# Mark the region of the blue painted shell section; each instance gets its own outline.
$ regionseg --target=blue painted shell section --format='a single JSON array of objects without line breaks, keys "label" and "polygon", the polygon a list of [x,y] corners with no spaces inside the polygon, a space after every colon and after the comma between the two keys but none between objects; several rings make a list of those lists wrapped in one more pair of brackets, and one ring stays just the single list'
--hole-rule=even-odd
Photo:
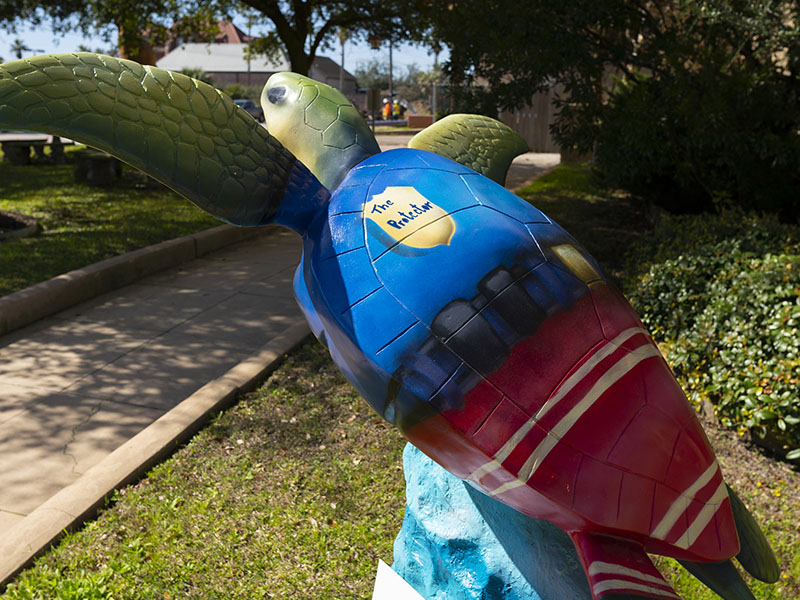
[{"label": "blue painted shell section", "polygon": [[[418,420],[433,409],[427,400],[446,384],[456,370],[469,371],[475,369],[443,344],[439,344],[431,328],[437,316],[453,300],[480,298],[479,282],[498,267],[513,268],[516,273],[536,272],[539,284],[529,283],[527,293],[545,306],[567,303],[587,289],[551,252],[552,246],[565,243],[578,247],[576,241],[538,210],[490,180],[453,161],[425,151],[398,148],[369,158],[354,168],[331,197],[327,213],[319,215],[304,236],[304,255],[295,280],[296,294],[316,336],[326,343],[336,364],[379,414],[401,427],[407,419]],[[393,186],[411,187],[450,216],[455,224],[451,240],[429,248],[409,248],[392,240],[363,215],[364,203]],[[435,361],[426,360],[418,350],[424,346],[437,357]],[[415,376],[392,377],[404,367]],[[465,374],[461,379],[479,381],[478,373]],[[504,336],[501,324],[494,334]],[[600,272],[593,260],[584,253],[588,261]]]}]

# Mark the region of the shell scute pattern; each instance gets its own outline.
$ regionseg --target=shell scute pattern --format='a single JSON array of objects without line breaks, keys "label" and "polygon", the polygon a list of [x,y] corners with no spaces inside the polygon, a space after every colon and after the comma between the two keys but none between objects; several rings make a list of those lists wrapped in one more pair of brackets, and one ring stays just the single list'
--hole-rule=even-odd
[{"label": "shell scute pattern", "polygon": [[320,131],[324,131],[336,118],[338,112],[337,105],[330,100],[318,94],[306,107],[304,111],[304,123],[313,129]]},{"label": "shell scute pattern", "polygon": [[[166,91],[172,105],[173,106],[183,113],[188,113],[191,109],[188,98],[187,92],[176,85],[172,84],[168,86]],[[186,114],[187,117],[194,115]]]},{"label": "shell scute pattern", "polygon": [[195,88],[193,80],[189,77],[181,73],[170,72],[170,76],[175,85],[183,91],[188,94],[192,92]]},{"label": "shell scute pattern", "polygon": [[323,131],[323,145],[343,149],[348,148],[356,143],[356,132],[353,126],[342,120],[338,119]]},{"label": "shell scute pattern", "polygon": [[[139,78],[129,71],[123,71],[118,75],[118,80],[121,87],[130,94],[137,96],[143,93]],[[124,94],[120,94],[121,98],[125,96]]]},{"label": "shell scute pattern", "polygon": [[[560,285],[572,289],[568,297],[552,298],[552,303],[578,307],[578,303],[598,321],[588,340],[578,332],[574,337],[584,342],[568,353],[576,358],[586,355],[587,347],[602,343],[603,333],[588,285],[573,274],[574,265],[569,265],[557,254],[549,250],[542,254],[539,247],[543,244],[547,248],[574,241],[535,209],[524,210],[496,200],[497,193],[480,186],[469,186],[470,179],[456,164],[450,169],[440,169],[436,175],[416,167],[417,158],[405,152],[389,162],[391,167],[381,169],[376,175],[369,160],[359,168],[332,199],[331,218],[349,220],[348,230],[359,225],[356,215],[364,199],[362,187],[369,183],[362,180],[355,186],[359,171],[370,172],[373,178],[370,196],[381,192],[385,178],[391,172],[392,181],[396,184],[398,179],[412,181],[421,193],[443,207],[450,216],[457,219],[457,226],[473,232],[479,231],[478,222],[482,223],[482,229],[511,227],[538,258],[533,263],[525,259],[529,273],[520,282],[547,276],[571,280]],[[606,421],[600,414],[606,408],[601,401],[588,411],[594,418],[579,422],[575,429],[555,435],[551,430],[567,409],[567,405],[554,409],[539,432],[543,436],[554,436],[560,449],[552,455],[552,460],[564,462],[572,456],[565,470],[563,485],[553,487],[552,493],[568,506],[573,504],[577,488],[584,489],[596,484],[598,479],[609,483],[603,487],[604,493],[620,495],[627,466],[645,470],[647,465],[628,465],[626,455],[616,464],[609,464],[609,455],[619,456],[619,448],[629,447],[635,436],[628,437],[630,425],[644,416],[647,395],[638,372],[618,383],[629,391],[630,402],[625,405],[625,416],[607,425],[613,425],[611,435],[601,438],[592,435],[591,422]],[[429,335],[435,333],[431,315],[425,315],[393,279],[399,267],[393,252],[371,237],[366,229],[356,239],[363,240],[370,253],[371,263],[381,285],[374,290],[375,282],[363,265],[358,269],[360,285],[350,282],[347,288],[351,305],[347,312],[354,335],[368,352],[386,371],[393,372],[393,365],[383,362],[391,358],[398,331],[378,331],[363,315],[361,309],[369,304],[373,298],[407,312],[407,318],[397,319],[406,328],[421,320]],[[617,501],[599,506],[592,503],[573,507],[593,520],[614,524],[619,518]],[[669,460],[666,452],[660,465],[642,481],[629,475],[627,488],[647,488],[652,495],[656,480],[664,481]],[[337,262],[363,260],[364,250],[352,240],[345,246],[332,238],[333,254],[338,255]],[[458,296],[468,299],[476,292],[475,272],[470,277],[449,273],[459,284]],[[506,382],[488,374],[494,384],[504,391],[505,402],[521,407],[511,381]],[[649,504],[646,509],[629,520],[644,532],[650,525],[652,511]],[[493,264],[521,260],[517,251],[493,258]],[[447,194],[438,193],[429,184],[436,181],[440,186],[444,178],[455,183],[446,186]],[[550,478],[548,467],[544,467],[534,475],[533,481]],[[673,441],[678,434],[673,427],[667,427],[663,435]],[[432,256],[440,251],[444,254],[451,251],[443,246],[436,250],[431,250],[427,256]],[[536,407],[529,407],[520,413],[520,419],[529,416]],[[443,272],[432,267],[419,269],[420,273]],[[465,427],[470,431],[477,430],[477,422]],[[455,236],[452,242],[454,249],[461,246]],[[452,205],[450,199],[463,196],[462,200]],[[584,394],[588,391],[579,386],[574,392]],[[564,362],[565,372],[560,375],[565,376],[571,367]],[[584,382],[584,387],[594,384],[592,379]],[[523,461],[529,453],[522,453],[518,458]],[[683,482],[669,487],[681,489]],[[424,262],[426,258],[419,256],[414,261]],[[518,248],[525,244],[520,241],[513,245]],[[627,491],[623,505],[630,501]],[[371,285],[363,287],[367,281],[374,281]],[[447,262],[451,270],[455,262]],[[424,281],[416,278],[417,286]],[[543,399],[551,392],[546,390]]]},{"label": "shell scute pattern", "polygon": [[98,87],[102,88],[101,83],[105,83],[112,88],[106,88],[106,90],[115,88],[117,81],[116,73],[112,73],[105,70],[95,70],[95,78],[98,82]]}]

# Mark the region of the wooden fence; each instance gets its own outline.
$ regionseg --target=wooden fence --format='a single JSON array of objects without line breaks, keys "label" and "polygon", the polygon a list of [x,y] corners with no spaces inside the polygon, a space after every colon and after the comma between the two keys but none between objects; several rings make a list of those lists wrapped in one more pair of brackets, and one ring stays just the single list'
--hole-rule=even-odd
[{"label": "wooden fence", "polygon": [[555,93],[552,89],[545,93],[539,93],[533,96],[530,105],[513,112],[505,111],[500,114],[500,120],[509,126],[522,136],[528,144],[531,150],[535,152],[547,152],[558,153],[560,149],[550,134],[549,127],[554,118],[553,98]]}]

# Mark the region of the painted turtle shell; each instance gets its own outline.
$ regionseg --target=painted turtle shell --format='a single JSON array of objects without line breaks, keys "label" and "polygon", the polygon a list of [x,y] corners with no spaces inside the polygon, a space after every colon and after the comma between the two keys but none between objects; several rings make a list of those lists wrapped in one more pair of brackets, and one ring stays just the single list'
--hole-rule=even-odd
[{"label": "painted turtle shell", "polygon": [[294,285],[317,335],[326,342],[338,366],[379,413],[399,427],[410,441],[452,472],[532,517],[549,519],[564,528],[633,537],[649,551],[692,560],[721,561],[739,552],[728,495],[713,453],[695,415],[655,345],[629,305],[606,280],[596,262],[562,228],[500,186],[457,163],[424,151],[405,149],[381,153],[356,165],[333,194],[326,215],[316,220],[305,237],[303,258]]}]

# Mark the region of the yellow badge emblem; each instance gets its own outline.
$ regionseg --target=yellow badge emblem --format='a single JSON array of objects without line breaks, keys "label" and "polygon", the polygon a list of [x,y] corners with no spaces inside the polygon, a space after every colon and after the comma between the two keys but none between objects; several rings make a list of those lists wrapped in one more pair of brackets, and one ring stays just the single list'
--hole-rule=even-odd
[{"label": "yellow badge emblem", "polygon": [[455,223],[452,217],[440,207],[424,197],[418,190],[409,186],[389,186],[380,194],[375,195],[363,205],[363,217],[369,219],[394,240],[412,248],[426,249],[449,244],[455,230]]}]

